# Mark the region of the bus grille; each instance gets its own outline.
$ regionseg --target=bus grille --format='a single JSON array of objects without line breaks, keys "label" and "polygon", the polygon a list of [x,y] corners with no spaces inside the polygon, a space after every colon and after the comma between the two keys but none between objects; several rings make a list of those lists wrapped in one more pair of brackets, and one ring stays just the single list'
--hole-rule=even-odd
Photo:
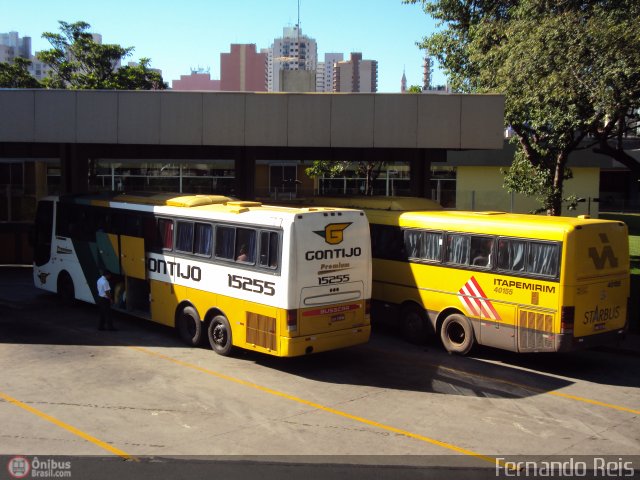
[{"label": "bus grille", "polygon": [[247,312],[247,318],[246,339],[247,343],[254,344],[274,351],[277,349],[276,334],[276,319],[274,318],[250,312]]},{"label": "bus grille", "polygon": [[519,351],[529,351],[550,350],[554,350],[553,333],[552,329],[553,325],[553,316],[539,312],[520,310],[519,315],[518,333],[519,337]]}]

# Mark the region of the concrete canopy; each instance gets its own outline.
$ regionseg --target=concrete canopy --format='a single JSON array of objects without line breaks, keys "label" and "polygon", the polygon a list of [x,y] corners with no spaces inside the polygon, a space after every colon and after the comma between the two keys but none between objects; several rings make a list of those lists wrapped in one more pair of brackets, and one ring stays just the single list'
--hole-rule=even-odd
[{"label": "concrete canopy", "polygon": [[[364,155],[383,155],[410,161],[442,160],[447,149],[501,149],[503,145],[504,96],[500,95],[414,94],[325,94],[218,92],[32,90],[0,89],[0,157],[61,156],[64,169],[86,158],[108,154],[115,158],[198,158],[235,158],[246,178],[244,187],[239,189],[247,198],[252,195],[252,167],[257,159],[329,159],[360,158]],[[69,178],[66,190],[83,189],[77,179]]]}]

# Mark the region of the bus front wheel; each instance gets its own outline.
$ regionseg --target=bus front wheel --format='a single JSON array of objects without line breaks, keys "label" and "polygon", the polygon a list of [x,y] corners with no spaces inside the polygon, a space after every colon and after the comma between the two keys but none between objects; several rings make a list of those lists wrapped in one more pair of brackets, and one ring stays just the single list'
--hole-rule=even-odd
[{"label": "bus front wheel", "polygon": [[428,329],[426,317],[424,310],[417,305],[413,304],[410,304],[401,309],[401,330],[402,336],[405,340],[415,344],[421,344],[426,341]]},{"label": "bus front wheel", "polygon": [[57,284],[57,293],[62,302],[66,305],[71,305],[75,299],[75,290],[73,281],[70,275],[66,271],[62,271],[58,277]]},{"label": "bus front wheel", "polygon": [[441,340],[443,345],[448,352],[462,355],[466,355],[470,351],[474,344],[474,335],[472,326],[470,320],[466,317],[460,314],[452,314],[446,317],[441,327],[440,334]]},{"label": "bus front wheel", "polygon": [[202,332],[201,320],[197,311],[194,307],[186,306],[179,313],[177,321],[177,329],[181,338],[187,345],[195,347],[200,343]]}]

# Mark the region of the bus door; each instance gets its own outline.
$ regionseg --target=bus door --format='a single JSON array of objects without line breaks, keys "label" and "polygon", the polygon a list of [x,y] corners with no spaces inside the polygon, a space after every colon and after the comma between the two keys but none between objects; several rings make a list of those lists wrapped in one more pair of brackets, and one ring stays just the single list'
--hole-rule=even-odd
[{"label": "bus door", "polygon": [[[143,220],[148,220],[138,213],[128,212],[118,212],[114,221],[116,234],[109,236],[109,241],[118,246],[113,250],[118,254],[119,264],[119,277],[114,287],[114,300],[116,308],[121,308],[141,314],[149,314],[149,284],[147,280],[146,270],[145,247]],[[105,259],[115,265],[115,259],[108,257]],[[153,218],[149,217],[150,222],[153,222]],[[117,238],[117,242],[113,241]]]},{"label": "bus door", "polygon": [[498,305],[494,302],[487,300],[493,307],[493,312],[500,312],[498,319],[491,318],[495,315],[487,309],[483,308],[481,311],[480,330],[480,343],[484,345],[514,351],[516,350],[517,334],[516,326],[509,321],[514,318],[515,308],[510,305]]},{"label": "bus door", "polygon": [[[509,294],[512,290],[508,292],[502,287],[492,287],[493,277],[482,274],[471,275],[467,282],[461,288],[458,295],[468,314],[474,318],[473,323],[476,336],[479,343],[488,346],[515,351],[516,347],[516,327],[512,320],[515,313],[515,307],[508,303],[501,302],[501,298],[509,298]],[[479,324],[480,329],[476,328]]]}]

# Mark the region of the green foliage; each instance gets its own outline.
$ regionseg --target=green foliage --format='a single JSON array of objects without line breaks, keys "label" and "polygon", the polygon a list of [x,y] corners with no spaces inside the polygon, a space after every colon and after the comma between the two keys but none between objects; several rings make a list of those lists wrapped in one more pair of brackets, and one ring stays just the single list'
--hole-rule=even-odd
[{"label": "green foliage", "polygon": [[[575,210],[579,199],[574,195],[570,195],[562,199],[562,193],[554,188],[553,176],[553,172],[550,168],[532,164],[521,151],[517,151],[512,165],[507,169],[501,169],[504,176],[504,187],[510,192],[517,192],[535,198],[541,206],[531,212],[536,214],[548,211],[553,208],[553,201],[559,197],[565,204],[569,210]],[[563,181],[572,178],[572,170],[566,167],[563,172]]]},{"label": "green foliage", "polygon": [[117,84],[119,89],[136,90],[151,90],[166,89],[167,85],[163,80],[162,76],[158,72],[154,71],[149,68],[150,59],[146,58],[141,58],[138,65],[121,67],[117,72]]},{"label": "green foliage", "polygon": [[305,173],[312,178],[316,178],[325,176],[331,178],[344,175],[351,163],[347,161],[338,161],[314,160],[312,166],[305,169]]},{"label": "green foliage", "polygon": [[422,88],[418,85],[411,85],[407,90],[408,93],[422,93]]},{"label": "green foliage", "polygon": [[326,177],[332,178],[346,175],[347,171],[351,170],[355,171],[358,176],[365,178],[365,189],[363,193],[366,195],[374,195],[373,186],[374,182],[378,177],[382,169],[387,164],[384,160],[370,158],[357,161],[342,161],[320,160],[315,160],[310,168],[305,169],[305,173],[311,178]]},{"label": "green foliage", "polygon": [[[611,156],[640,172],[640,165],[623,152],[621,138],[638,121],[636,109],[640,106],[640,30],[637,26],[640,4],[635,0],[515,0],[474,0],[463,2],[456,0],[404,0],[405,3],[421,3],[426,13],[440,21],[440,29],[419,45],[438,59],[455,91],[505,94],[505,121],[517,135],[518,155],[504,183],[512,190],[538,197],[549,214],[560,214],[564,179],[570,178],[567,163],[569,154],[589,143],[598,145],[597,151]],[[531,169],[525,170],[524,162],[529,162]]]},{"label": "green foliage", "polygon": [[149,59],[142,59],[139,65],[134,67],[125,66],[118,69],[118,63],[130,56],[133,49],[132,47],[125,48],[115,44],[100,44],[95,42],[92,35],[89,31],[90,25],[85,22],[68,23],[59,21],[61,33],[44,32],[42,36],[50,42],[52,48],[38,53],[38,58],[52,68],[52,74],[42,82],[49,88],[90,89],[138,89],[167,88],[161,76],[148,68]]},{"label": "green foliage", "polygon": [[42,86],[28,71],[31,61],[18,57],[14,59],[13,63],[0,62],[0,88],[39,88]]}]

